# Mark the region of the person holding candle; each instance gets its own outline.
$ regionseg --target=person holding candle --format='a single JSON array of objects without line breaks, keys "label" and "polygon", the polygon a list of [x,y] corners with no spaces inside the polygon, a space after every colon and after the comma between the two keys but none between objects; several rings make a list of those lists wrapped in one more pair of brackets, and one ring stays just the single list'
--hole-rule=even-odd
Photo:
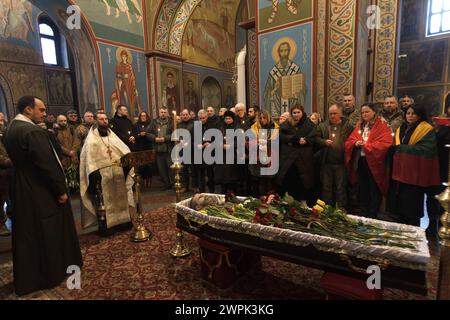
[{"label": "person holding candle", "polygon": [[[147,112],[141,112],[137,121],[134,127],[134,131],[136,135],[136,141],[134,147],[134,151],[139,152],[139,151],[152,150],[153,146],[152,142],[146,137],[147,134],[146,130],[150,123],[150,117]],[[144,186],[149,187],[152,175],[152,169],[151,165],[147,165],[139,168],[141,176],[144,182]]]},{"label": "person holding candle", "polygon": [[128,111],[127,107],[123,105],[119,105],[116,110],[114,117],[109,121],[109,126],[112,131],[132,150],[135,142],[134,127],[132,121],[128,117]]},{"label": "person holding candle", "polygon": [[376,218],[378,214],[382,199],[382,195],[387,193],[389,180],[387,167],[385,163],[388,151],[393,142],[390,128],[377,115],[377,111],[375,105],[371,103],[362,104],[361,111],[361,119],[345,143],[345,163],[349,171],[351,184],[359,182],[359,203],[361,207],[362,215],[367,217]]},{"label": "person holding candle", "polygon": [[345,165],[345,142],[353,130],[353,128],[347,119],[343,119],[343,106],[338,103],[330,106],[328,113],[328,120],[319,124],[318,129],[319,137],[317,141],[317,146],[319,150],[320,175],[321,189],[321,199],[329,204],[338,205],[342,208],[347,208],[347,184],[348,174]]},{"label": "person holding candle", "polygon": [[156,154],[156,163],[160,177],[166,190],[171,189],[173,179],[170,167],[172,165],[171,152],[172,143],[171,138],[172,133],[175,127],[173,121],[169,121],[168,112],[167,108],[162,107],[159,111],[159,117],[153,120],[148,127],[146,131],[146,137],[153,143]]}]

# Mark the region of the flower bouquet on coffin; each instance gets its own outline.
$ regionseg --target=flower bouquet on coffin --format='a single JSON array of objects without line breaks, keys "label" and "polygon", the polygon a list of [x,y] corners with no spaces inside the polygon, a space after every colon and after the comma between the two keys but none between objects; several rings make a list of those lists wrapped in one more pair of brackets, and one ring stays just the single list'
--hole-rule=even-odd
[{"label": "flower bouquet on coffin", "polygon": [[247,198],[240,200],[233,194],[226,195],[224,204],[217,204],[208,206],[199,212],[212,216],[244,222],[254,223],[324,236],[369,245],[383,245],[387,246],[414,249],[421,240],[412,231],[389,229],[377,225],[355,220],[347,215],[342,209],[328,205],[319,199],[313,208],[309,208],[305,202],[299,202],[287,193],[282,198],[276,194],[272,194],[259,198]]}]

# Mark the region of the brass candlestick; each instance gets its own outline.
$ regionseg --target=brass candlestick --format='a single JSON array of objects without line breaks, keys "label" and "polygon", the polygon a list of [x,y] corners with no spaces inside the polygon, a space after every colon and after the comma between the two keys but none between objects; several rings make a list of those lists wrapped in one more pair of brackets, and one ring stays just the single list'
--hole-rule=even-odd
[{"label": "brass candlestick", "polygon": [[136,202],[137,223],[134,227],[130,236],[131,241],[136,242],[141,242],[149,240],[152,236],[152,234],[148,228],[144,226],[143,221],[142,205],[141,196],[141,192],[140,188],[141,180],[139,169],[140,166],[143,166],[154,162],[155,157],[155,153],[152,149],[148,151],[134,152],[125,155],[121,160],[121,165],[125,167],[135,167],[135,173],[134,180],[135,184]]},{"label": "brass candlestick", "polygon": [[[447,187],[442,193],[436,196],[437,201],[438,200],[445,211],[440,220],[442,223],[438,233],[441,240],[440,241],[441,246],[440,249],[440,254],[439,273],[437,293],[437,299],[450,300],[450,156],[449,159],[449,163],[448,182],[443,184],[447,186]],[[446,145],[447,148],[450,148],[450,145]]]},{"label": "brass candlestick", "polygon": [[144,226],[143,221],[142,207],[141,196],[140,186],[141,180],[140,174],[137,172],[134,177],[135,185],[136,198],[137,198],[136,204],[137,220],[137,225],[135,225],[133,230],[131,234],[131,241],[136,242],[142,242],[151,239],[152,234],[148,228]]},{"label": "brass candlestick", "polygon": [[[176,242],[174,246],[170,251],[170,254],[174,257],[184,257],[190,254],[192,250],[184,244],[183,237],[183,232],[178,228],[176,236]],[[175,183],[176,199],[176,203],[180,202],[182,185],[180,172],[183,168],[183,166],[179,160],[177,159],[171,167],[175,174]]]}]

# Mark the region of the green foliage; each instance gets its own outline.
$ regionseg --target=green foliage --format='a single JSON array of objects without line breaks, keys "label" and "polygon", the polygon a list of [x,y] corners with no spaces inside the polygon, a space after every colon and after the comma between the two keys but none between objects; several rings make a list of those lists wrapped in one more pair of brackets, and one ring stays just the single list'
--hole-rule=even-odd
[{"label": "green foliage", "polygon": [[320,235],[367,245],[381,245],[414,249],[419,239],[410,232],[383,228],[373,224],[365,224],[349,217],[342,209],[327,205],[319,200],[317,205],[312,208],[307,207],[304,203],[297,201],[287,193],[282,199],[277,195],[272,195],[259,199],[247,198],[240,202],[234,195],[227,195],[225,204],[209,206],[202,212],[209,215],[232,220],[250,222],[314,234]]}]

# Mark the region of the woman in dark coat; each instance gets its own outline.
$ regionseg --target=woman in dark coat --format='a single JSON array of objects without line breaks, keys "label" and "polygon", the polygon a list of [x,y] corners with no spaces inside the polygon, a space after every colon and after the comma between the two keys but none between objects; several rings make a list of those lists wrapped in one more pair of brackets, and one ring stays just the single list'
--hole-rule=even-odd
[{"label": "woman in dark coat", "polygon": [[[133,130],[135,137],[135,142],[133,151],[137,152],[141,151],[152,150],[153,146],[152,142],[146,136],[146,130],[150,122],[150,118],[147,112],[141,112],[139,116],[138,120],[135,124]],[[152,175],[152,169],[151,165],[147,165],[139,168],[141,176],[143,180],[145,186],[148,187],[150,183]]]},{"label": "woman in dark coat", "polygon": [[280,167],[277,178],[277,183],[280,187],[280,193],[287,192],[295,198],[299,200],[306,200],[308,205],[312,205],[314,201],[312,192],[314,184],[313,159],[313,147],[317,138],[317,131],[315,126],[308,117],[305,112],[303,106],[297,105],[291,108],[289,119],[280,126]]},{"label": "woman in dark coat", "polygon": [[[237,186],[238,182],[240,178],[239,173],[239,168],[237,164],[237,157],[236,150],[237,148],[236,139],[233,141],[226,141],[226,130],[236,130],[235,117],[234,113],[230,111],[226,111],[224,115],[224,123],[221,129],[223,136],[224,140],[223,145],[223,164],[216,164],[214,171],[214,179],[215,183],[221,185],[221,193],[224,194],[231,192],[236,194]],[[234,149],[234,160],[232,164],[226,164],[226,156],[227,150],[232,148]]]}]

